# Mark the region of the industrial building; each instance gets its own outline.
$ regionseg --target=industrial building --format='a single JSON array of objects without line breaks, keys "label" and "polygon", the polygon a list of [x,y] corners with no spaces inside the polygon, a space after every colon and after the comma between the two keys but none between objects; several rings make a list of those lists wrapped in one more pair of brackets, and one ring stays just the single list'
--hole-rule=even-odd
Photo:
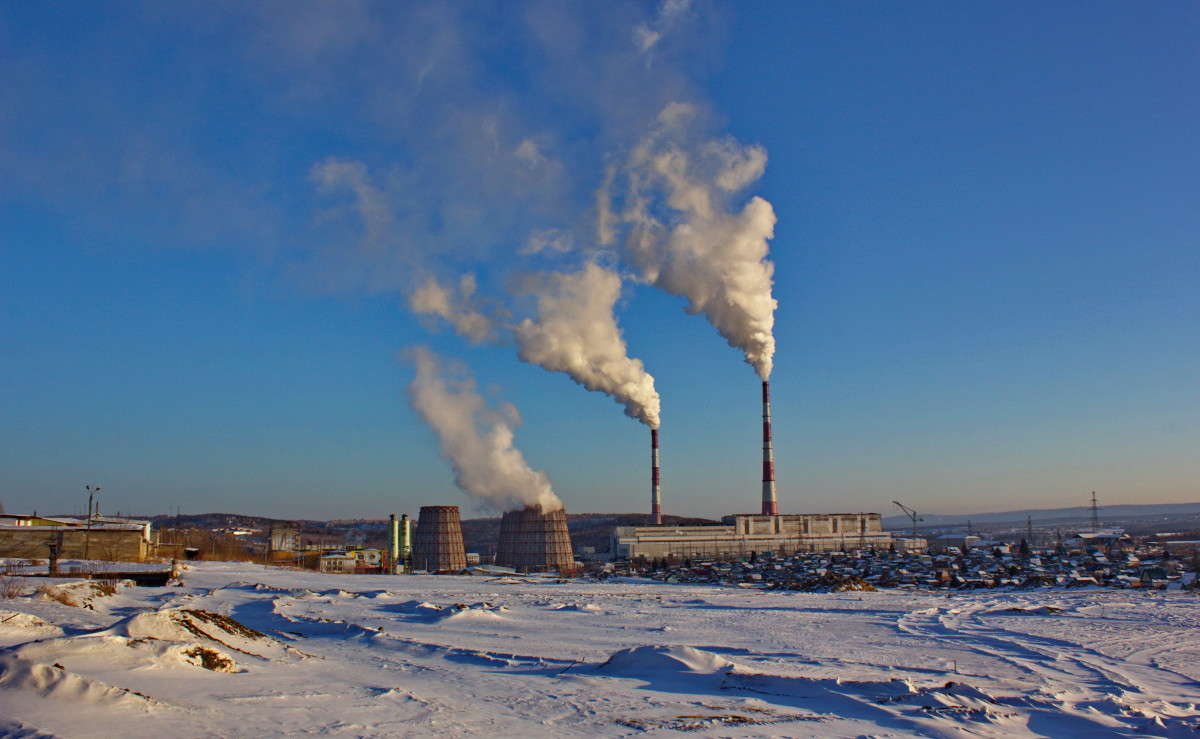
[{"label": "industrial building", "polygon": [[8,514],[0,516],[0,557],[34,559],[48,558],[51,545],[57,546],[58,556],[64,559],[99,559],[113,561],[142,562],[153,556],[155,548],[149,521],[97,516],[87,519]]},{"label": "industrial building", "polygon": [[319,556],[319,568],[321,572],[347,574],[382,574],[384,570],[385,551],[378,549],[366,548],[324,553]]},{"label": "industrial building", "polygon": [[865,550],[881,550],[922,551],[927,547],[924,539],[895,538],[883,530],[880,513],[780,514],[776,488],[772,425],[770,383],[764,379],[761,388],[762,414],[762,449],[761,512],[757,514],[737,514],[723,517],[721,525],[672,527],[661,526],[662,508],[659,431],[653,428],[651,437],[651,519],[656,526],[616,527],[613,531],[609,551],[612,558],[622,560],[643,558],[654,559],[669,557],[747,557],[751,554]]},{"label": "industrial building", "polygon": [[274,559],[278,560],[289,559],[297,552],[302,551],[301,536],[301,529],[298,525],[290,524],[274,524],[270,527],[269,538],[270,536],[269,551]]},{"label": "industrial building", "polygon": [[838,551],[865,549],[887,550],[893,546],[904,551],[924,549],[924,540],[900,539],[883,530],[880,513],[840,513],[836,514],[737,514],[723,517],[721,525],[674,527],[655,526],[639,527],[618,527],[614,529],[610,550],[615,559],[681,557],[746,557],[751,554]]}]

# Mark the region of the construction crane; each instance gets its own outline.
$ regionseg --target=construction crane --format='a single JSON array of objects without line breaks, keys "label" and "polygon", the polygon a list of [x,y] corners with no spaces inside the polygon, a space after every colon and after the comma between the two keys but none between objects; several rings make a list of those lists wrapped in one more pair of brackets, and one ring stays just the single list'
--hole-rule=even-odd
[{"label": "construction crane", "polygon": [[925,520],[922,518],[918,517],[917,512],[901,503],[894,500],[893,503],[901,509],[911,520],[912,534],[912,538],[917,538],[917,522]]}]

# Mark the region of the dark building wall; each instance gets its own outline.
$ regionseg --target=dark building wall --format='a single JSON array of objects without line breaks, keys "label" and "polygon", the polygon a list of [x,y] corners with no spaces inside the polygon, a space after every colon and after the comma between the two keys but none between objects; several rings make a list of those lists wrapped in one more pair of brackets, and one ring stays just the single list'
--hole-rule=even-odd
[{"label": "dark building wall", "polygon": [[53,527],[30,526],[4,529],[0,530],[0,557],[34,559],[46,559],[49,555],[48,545],[56,540],[58,533],[62,534],[62,549],[59,556],[64,559],[79,559],[86,558],[115,561],[143,562],[150,554],[150,544],[143,538],[141,529],[132,530],[93,529],[89,532],[78,528],[64,529]]}]

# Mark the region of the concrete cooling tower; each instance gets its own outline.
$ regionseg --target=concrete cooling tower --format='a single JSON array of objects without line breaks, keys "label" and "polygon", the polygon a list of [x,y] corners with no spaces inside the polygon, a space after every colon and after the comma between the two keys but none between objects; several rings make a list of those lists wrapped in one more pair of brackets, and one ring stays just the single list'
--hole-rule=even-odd
[{"label": "concrete cooling tower", "polygon": [[420,512],[412,552],[412,566],[414,570],[425,570],[431,572],[457,572],[466,568],[466,558],[458,506],[422,506]]},{"label": "concrete cooling tower", "polygon": [[534,505],[503,514],[497,550],[497,564],[526,572],[553,571],[568,573],[574,569],[574,558],[564,509],[544,512],[540,506]]}]

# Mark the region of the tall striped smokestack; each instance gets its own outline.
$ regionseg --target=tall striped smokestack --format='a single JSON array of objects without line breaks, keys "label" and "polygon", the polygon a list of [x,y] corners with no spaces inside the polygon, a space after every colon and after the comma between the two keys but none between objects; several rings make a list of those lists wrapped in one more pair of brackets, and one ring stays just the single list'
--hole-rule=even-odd
[{"label": "tall striped smokestack", "polygon": [[657,525],[662,525],[661,492],[661,478],[659,458],[659,429],[651,429],[651,482],[652,524]]},{"label": "tall striped smokestack", "polygon": [[777,515],[779,510],[776,496],[771,426],[770,395],[769,382],[765,379],[762,383],[763,422],[763,467],[762,490],[762,515]]}]

